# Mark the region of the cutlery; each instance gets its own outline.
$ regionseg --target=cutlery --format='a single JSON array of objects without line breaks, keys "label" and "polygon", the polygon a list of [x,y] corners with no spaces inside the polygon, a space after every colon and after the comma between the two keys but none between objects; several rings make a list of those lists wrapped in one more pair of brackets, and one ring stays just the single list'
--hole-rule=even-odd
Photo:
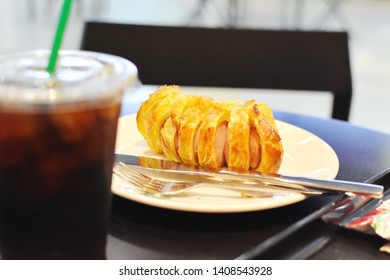
[{"label": "cutlery", "polygon": [[[267,196],[269,197],[275,194],[268,189],[264,189],[258,186],[260,185],[253,186],[237,185],[221,183],[206,183],[194,181],[192,182],[170,182],[158,180],[150,177],[137,171],[132,167],[121,162],[116,162],[113,169],[114,173],[120,178],[126,182],[129,182],[139,189],[148,193],[164,195],[177,195],[188,191],[197,188],[206,186],[209,187],[215,187],[235,190],[241,192],[246,194],[244,195],[254,195],[253,191],[256,191],[256,196]],[[263,189],[266,192],[262,192]],[[245,193],[248,191],[251,193]]]},{"label": "cutlery", "polygon": [[383,186],[374,184],[335,180],[330,180],[274,174],[265,174],[257,172],[240,172],[226,168],[221,168],[217,170],[208,170],[179,163],[163,159],[115,153],[115,161],[124,163],[131,166],[147,176],[164,181],[173,182],[186,182],[231,184],[257,187],[264,186],[263,190],[281,191],[281,190],[313,195],[330,194],[344,194],[352,196],[362,196],[373,198],[380,198],[383,194]]},{"label": "cutlery", "polygon": [[[364,217],[379,205],[385,199],[390,197],[390,189],[387,189],[384,193],[382,198],[373,199],[369,197],[359,196],[350,197],[346,195],[342,195],[331,201],[312,213],[262,242],[235,258],[240,260],[259,259],[307,259],[314,255],[323,249],[337,237],[337,230],[344,229],[350,230],[347,225],[358,218]],[[390,169],[368,179],[367,182],[384,183],[389,182],[390,176]]]}]

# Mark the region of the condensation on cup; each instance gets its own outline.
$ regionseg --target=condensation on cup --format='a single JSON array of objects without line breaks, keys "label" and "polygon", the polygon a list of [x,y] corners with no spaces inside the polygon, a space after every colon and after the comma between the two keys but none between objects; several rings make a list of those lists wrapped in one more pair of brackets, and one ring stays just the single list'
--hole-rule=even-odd
[{"label": "condensation on cup", "polygon": [[50,51],[33,51],[19,54],[0,56],[0,251],[2,259],[105,259],[108,220],[110,214],[111,194],[110,190],[117,124],[123,93],[138,82],[136,66],[128,60],[107,54],[81,51],[61,51],[58,59],[55,77],[49,75],[45,70],[50,55]]}]

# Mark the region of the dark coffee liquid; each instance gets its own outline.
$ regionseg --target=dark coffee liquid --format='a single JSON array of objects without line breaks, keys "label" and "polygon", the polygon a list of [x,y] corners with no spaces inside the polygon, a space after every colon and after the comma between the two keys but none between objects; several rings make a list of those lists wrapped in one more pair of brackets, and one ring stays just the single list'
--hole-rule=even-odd
[{"label": "dark coffee liquid", "polygon": [[106,231],[110,207],[112,165],[117,123],[120,107],[119,103],[114,104],[102,102],[101,106],[88,104],[55,106],[55,108],[42,111],[30,111],[25,108],[4,109],[0,106],[0,251],[3,259],[105,259]]}]

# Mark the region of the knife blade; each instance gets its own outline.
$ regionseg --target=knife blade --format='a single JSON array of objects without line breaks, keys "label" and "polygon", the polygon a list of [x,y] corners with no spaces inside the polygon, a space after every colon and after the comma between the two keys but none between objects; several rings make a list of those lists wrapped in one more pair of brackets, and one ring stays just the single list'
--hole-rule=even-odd
[{"label": "knife blade", "polygon": [[275,174],[266,174],[253,171],[241,172],[227,168],[223,168],[212,170],[187,165],[164,159],[124,154],[120,153],[115,153],[115,161],[124,163],[132,166],[153,177],[168,181],[172,180],[184,182],[184,181],[214,183],[230,183],[250,185],[254,186],[257,184],[265,185],[271,189],[297,192],[314,195],[323,194],[345,194],[354,196],[361,195],[373,198],[380,198],[383,194],[383,186],[374,184],[355,182],[336,180],[331,180]]}]

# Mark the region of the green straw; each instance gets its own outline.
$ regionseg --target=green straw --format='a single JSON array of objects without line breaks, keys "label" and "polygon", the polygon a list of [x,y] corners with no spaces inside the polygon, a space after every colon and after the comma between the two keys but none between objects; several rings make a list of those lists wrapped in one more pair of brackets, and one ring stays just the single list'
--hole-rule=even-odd
[{"label": "green straw", "polygon": [[61,46],[62,41],[65,30],[71,9],[72,4],[72,0],[64,0],[60,15],[54,40],[52,47],[51,55],[49,61],[49,63],[47,67],[47,71],[52,75],[54,75],[58,56],[59,50]]}]

